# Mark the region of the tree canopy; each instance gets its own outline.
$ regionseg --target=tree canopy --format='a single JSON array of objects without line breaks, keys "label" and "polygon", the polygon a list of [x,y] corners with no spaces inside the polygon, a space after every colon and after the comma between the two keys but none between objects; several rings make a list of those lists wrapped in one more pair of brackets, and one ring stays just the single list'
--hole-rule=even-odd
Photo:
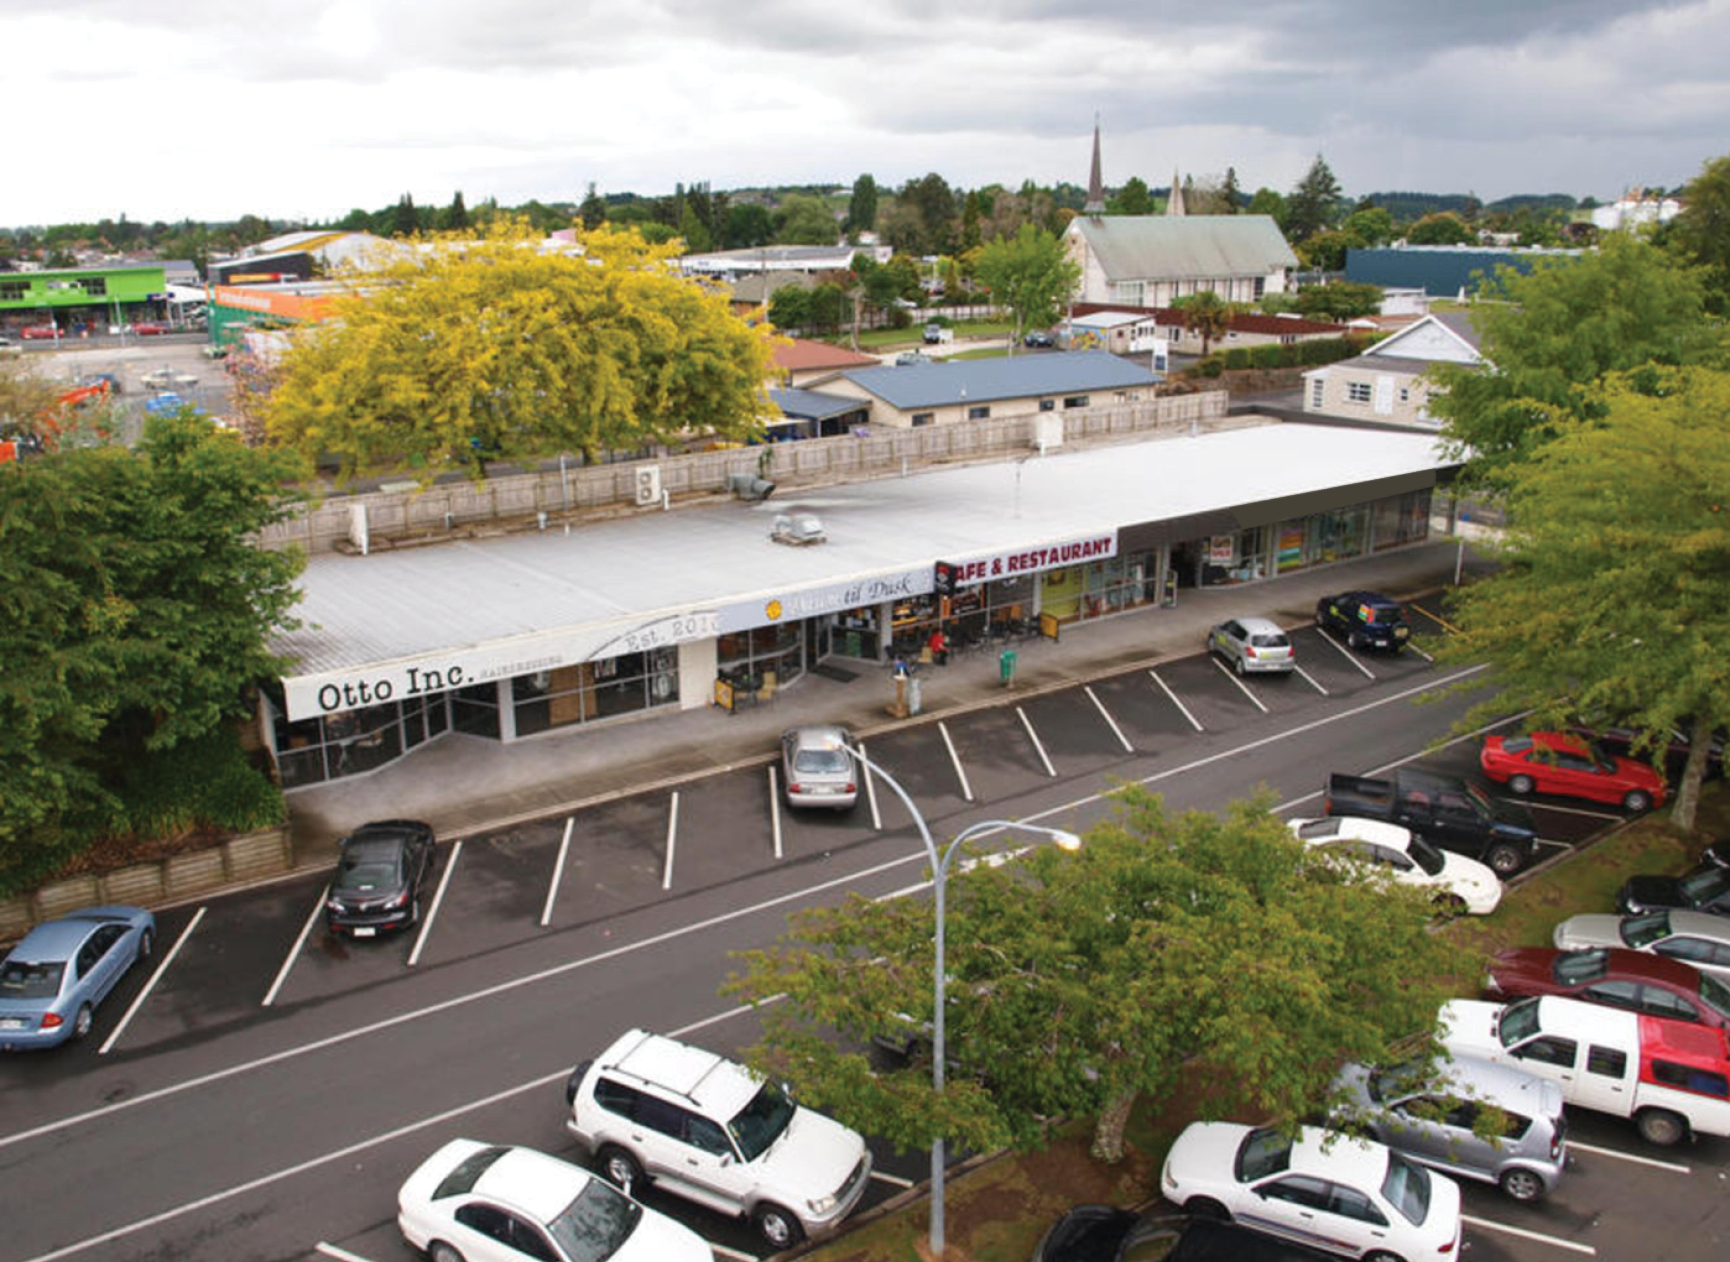
[{"label": "tree canopy", "polygon": [[426,479],[452,468],[482,475],[486,459],[537,459],[577,450],[590,457],[701,433],[740,440],[757,434],[770,361],[767,336],[731,314],[725,296],[679,275],[671,263],[676,247],[648,245],[635,230],[607,228],[579,235],[582,255],[546,252],[522,224],[501,219],[480,236],[436,238],[428,249],[392,254],[375,270],[355,277],[334,318],[299,335],[265,411],[269,435],[309,456],[333,453],[345,478],[360,472],[405,472]]},{"label": "tree canopy", "polygon": [[1013,239],[998,238],[980,249],[973,269],[977,279],[992,290],[993,301],[1007,308],[1014,317],[1013,348],[1026,330],[1049,327],[1057,321],[1063,304],[1073,292],[1080,277],[1080,266],[1067,256],[1061,239],[1031,223],[1023,223]]},{"label": "tree canopy", "polygon": [[230,728],[248,710],[247,691],[285,666],[266,650],[267,636],[288,622],[300,557],[253,547],[250,536],[288,511],[279,487],[294,465],[280,454],[249,449],[204,419],[184,414],[149,418],[138,448],[79,448],[0,466],[0,660],[7,662],[0,694],[0,761],[6,784],[0,796],[0,889],[17,888],[103,836],[178,829],[202,822],[248,828],[280,818],[281,796],[242,756]]},{"label": "tree canopy", "polygon": [[1036,847],[1021,863],[951,869],[946,934],[948,1085],[940,1099],[931,1090],[928,1050],[903,1066],[879,1073],[859,1047],[878,1035],[919,1035],[932,1018],[932,911],[923,900],[850,901],[802,913],[777,947],[749,953],[727,991],[765,1006],[763,1041],[750,1054],[755,1065],[794,1082],[804,1099],[902,1147],[926,1146],[939,1136],[976,1149],[1037,1142],[1052,1115],[1096,1116],[1095,1153],[1115,1160],[1129,1108],[1139,1094],[1167,1095],[1199,1062],[1216,1088],[1198,1103],[1204,1115],[1220,1118],[1243,1108],[1289,1120],[1321,1102],[1340,1059],[1383,1060],[1395,1040],[1430,1027],[1451,975],[1470,964],[1445,936],[1426,932],[1429,906],[1413,889],[1345,870],[1308,852],[1261,800],[1236,804],[1226,814],[1168,814],[1157,796],[1131,787],[1113,817],[1091,830],[1078,853]]},{"label": "tree canopy", "polygon": [[840,228],[830,207],[822,198],[810,194],[790,193],[782,201],[775,217],[777,225],[775,241],[785,244],[835,245],[840,235]]},{"label": "tree canopy", "polygon": [[1686,258],[1703,267],[1709,307],[1720,316],[1730,315],[1730,155],[1709,160],[1685,189],[1682,210],[1673,224],[1672,239]]},{"label": "tree canopy", "polygon": [[1287,199],[1282,227],[1293,242],[1301,243],[1317,232],[1334,224],[1340,212],[1342,199],[1341,187],[1326,161],[1318,154],[1311,166]]},{"label": "tree canopy", "polygon": [[1499,714],[1530,708],[1529,727],[1546,729],[1577,720],[1631,726],[1645,734],[1644,750],[1663,752],[1671,730],[1689,723],[1694,729],[1693,751],[1673,813],[1679,826],[1691,828],[1710,732],[1730,714],[1730,668],[1721,647],[1730,637],[1730,446],[1724,442],[1724,417],[1730,414],[1730,372],[1694,367],[1618,374],[1586,392],[1595,419],[1581,420],[1560,407],[1545,410],[1550,440],[1509,473],[1510,528],[1497,552],[1505,563],[1498,573],[1455,594],[1454,619],[1459,629],[1438,651],[1447,660],[1493,661],[1500,693],[1488,706]]},{"label": "tree canopy", "polygon": [[1204,357],[1211,350],[1212,344],[1228,332],[1234,312],[1232,305],[1220,299],[1217,293],[1210,289],[1177,300],[1176,304],[1182,315],[1184,328],[1202,339]]},{"label": "tree canopy", "polygon": [[1501,266],[1484,296],[1495,300],[1474,306],[1474,319],[1488,369],[1446,364],[1431,370],[1441,389],[1429,409],[1445,422],[1444,435],[1470,456],[1467,477],[1490,487],[1505,485],[1509,469],[1555,434],[1558,417],[1587,417],[1592,406],[1591,386],[1604,374],[1648,364],[1675,365],[1706,362],[1723,355],[1724,333],[1707,320],[1699,275],[1653,245],[1625,233],[1613,233],[1598,248],[1575,257],[1538,261],[1529,275]]}]

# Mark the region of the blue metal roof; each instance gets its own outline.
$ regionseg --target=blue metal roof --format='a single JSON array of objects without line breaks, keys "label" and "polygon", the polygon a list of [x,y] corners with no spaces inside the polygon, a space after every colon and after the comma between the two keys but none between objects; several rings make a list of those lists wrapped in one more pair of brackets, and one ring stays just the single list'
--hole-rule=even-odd
[{"label": "blue metal roof", "polygon": [[1161,377],[1106,351],[1084,352],[1046,352],[998,358],[924,363],[849,371],[841,375],[898,409],[950,406],[1016,398],[1071,395],[1093,391],[1149,388],[1161,382]]},{"label": "blue metal roof", "polygon": [[769,392],[771,398],[789,419],[811,419],[820,420],[864,410],[868,405],[867,401],[855,397],[830,394],[812,390],[772,388]]}]

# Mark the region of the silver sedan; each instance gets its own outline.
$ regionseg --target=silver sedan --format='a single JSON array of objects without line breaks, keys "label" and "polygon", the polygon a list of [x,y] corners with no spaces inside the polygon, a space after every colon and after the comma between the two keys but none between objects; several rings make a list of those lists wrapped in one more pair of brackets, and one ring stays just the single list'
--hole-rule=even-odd
[{"label": "silver sedan", "polygon": [[1295,651],[1289,637],[1277,623],[1262,617],[1239,617],[1214,626],[1208,634],[1207,649],[1231,664],[1239,676],[1253,672],[1291,672],[1295,667]]}]

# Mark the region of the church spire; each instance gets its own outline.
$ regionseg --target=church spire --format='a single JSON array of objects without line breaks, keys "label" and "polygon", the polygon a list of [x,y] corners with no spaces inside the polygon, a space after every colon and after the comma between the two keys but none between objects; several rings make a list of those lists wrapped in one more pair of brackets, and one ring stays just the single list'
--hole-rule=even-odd
[{"label": "church spire", "polygon": [[1167,216],[1186,216],[1186,211],[1182,189],[1178,171],[1175,168],[1166,210]]},{"label": "church spire", "polygon": [[1103,215],[1106,211],[1101,169],[1100,132],[1098,115],[1096,115],[1093,139],[1092,158],[1087,200],[1083,209],[1084,214],[1095,217]]}]

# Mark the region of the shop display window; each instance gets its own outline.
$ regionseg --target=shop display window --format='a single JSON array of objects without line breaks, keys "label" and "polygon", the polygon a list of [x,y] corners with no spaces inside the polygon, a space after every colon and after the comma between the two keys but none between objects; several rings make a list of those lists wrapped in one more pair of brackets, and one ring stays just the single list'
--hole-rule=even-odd
[{"label": "shop display window", "polygon": [[721,636],[718,642],[718,671],[721,678],[753,692],[758,690],[772,671],[779,687],[802,676],[806,668],[803,621],[794,620]]},{"label": "shop display window", "polygon": [[511,690],[516,732],[519,737],[678,702],[677,651],[671,647],[646,652],[625,654],[512,678]]},{"label": "shop display window", "polygon": [[279,775],[284,788],[294,788],[371,771],[400,757],[407,749],[428,739],[429,721],[438,725],[433,734],[444,731],[444,700],[442,696],[403,703],[394,702],[290,723],[273,697],[271,704]]}]

